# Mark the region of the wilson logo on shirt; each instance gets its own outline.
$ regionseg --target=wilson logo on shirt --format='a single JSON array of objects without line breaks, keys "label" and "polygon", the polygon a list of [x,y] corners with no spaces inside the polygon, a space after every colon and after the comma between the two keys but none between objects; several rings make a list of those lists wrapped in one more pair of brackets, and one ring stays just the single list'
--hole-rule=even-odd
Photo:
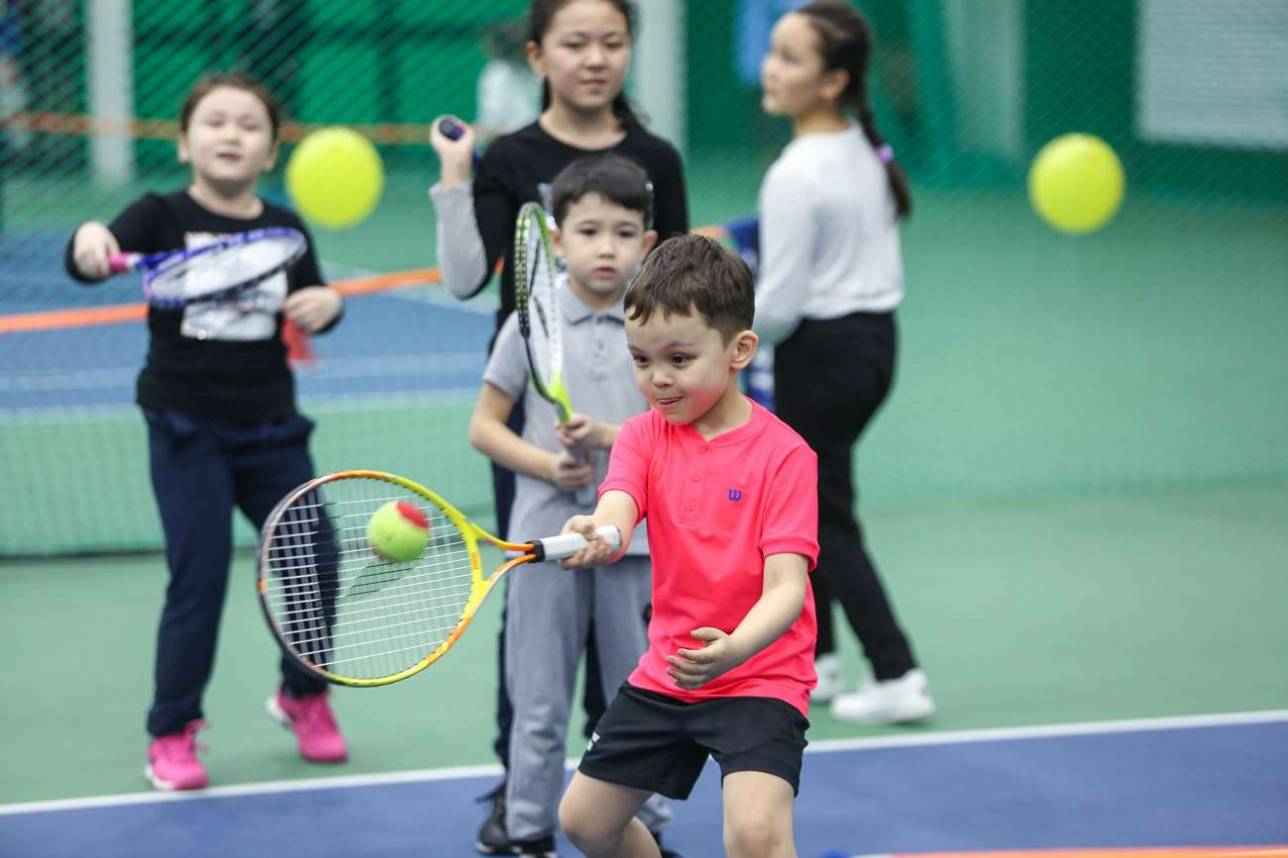
[{"label": "wilson logo on shirt", "polygon": [[735,503],[741,501],[743,494],[742,490],[738,488],[728,488],[727,494],[730,501]]}]

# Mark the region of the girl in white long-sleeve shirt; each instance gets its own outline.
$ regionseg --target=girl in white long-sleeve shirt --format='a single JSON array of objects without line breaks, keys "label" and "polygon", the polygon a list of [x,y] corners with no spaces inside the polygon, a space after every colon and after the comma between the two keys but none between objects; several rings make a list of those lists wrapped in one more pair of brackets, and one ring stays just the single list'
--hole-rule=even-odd
[{"label": "girl in white long-sleeve shirt", "polygon": [[[872,42],[867,23],[849,4],[820,0],[783,16],[774,27],[771,50],[762,64],[765,111],[792,119],[795,137],[767,173],[760,192],[760,272],[755,325],[763,340],[775,344],[774,391],[779,416],[800,433],[819,456],[820,559],[813,578],[818,616],[818,700],[831,699],[834,717],[868,723],[894,723],[928,718],[935,708],[925,680],[865,548],[854,509],[853,450],[859,437],[890,391],[896,356],[895,310],[904,295],[898,220],[911,212],[911,198],[905,177],[879,133],[868,99],[866,78]],[[830,613],[830,598],[839,600],[871,663],[873,678],[856,693],[842,694]]]}]

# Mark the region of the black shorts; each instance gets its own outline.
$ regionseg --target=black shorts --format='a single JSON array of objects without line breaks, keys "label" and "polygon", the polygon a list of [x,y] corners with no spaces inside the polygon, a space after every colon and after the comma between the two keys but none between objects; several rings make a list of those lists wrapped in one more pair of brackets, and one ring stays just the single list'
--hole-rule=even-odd
[{"label": "black shorts", "polygon": [[578,771],[597,780],[657,793],[676,800],[687,799],[709,755],[714,757],[724,777],[739,771],[761,771],[784,779],[797,793],[808,721],[796,708],[781,700],[764,697],[733,697],[690,703],[624,683],[600,721]]}]

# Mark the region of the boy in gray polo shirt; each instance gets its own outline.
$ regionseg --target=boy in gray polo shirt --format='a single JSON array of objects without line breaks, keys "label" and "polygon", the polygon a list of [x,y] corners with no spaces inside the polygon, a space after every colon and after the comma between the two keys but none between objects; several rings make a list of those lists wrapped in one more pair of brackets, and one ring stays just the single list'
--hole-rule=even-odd
[{"label": "boy in gray polo shirt", "polygon": [[[494,461],[518,474],[508,540],[559,532],[568,517],[593,511],[594,503],[578,504],[576,490],[604,479],[610,450],[622,421],[646,411],[647,404],[634,381],[632,360],[625,341],[624,290],[658,237],[650,228],[651,190],[645,170],[622,157],[607,155],[578,159],[559,173],[552,186],[551,203],[556,224],[555,247],[568,269],[557,288],[564,329],[565,379],[576,414],[560,428],[555,410],[529,383],[527,360],[515,313],[508,318],[498,335],[470,427],[470,442]],[[520,855],[554,855],[558,807],[563,788],[566,735],[577,669],[593,616],[603,689],[615,693],[647,647],[644,613],[650,600],[651,570],[644,533],[632,538],[630,554],[613,567],[570,571],[553,564],[528,567],[509,577],[506,607],[505,672],[514,709],[506,799],[506,829]],[[640,813],[652,832],[669,820],[669,810],[659,796]],[[521,437],[505,425],[520,396],[527,416]]]}]

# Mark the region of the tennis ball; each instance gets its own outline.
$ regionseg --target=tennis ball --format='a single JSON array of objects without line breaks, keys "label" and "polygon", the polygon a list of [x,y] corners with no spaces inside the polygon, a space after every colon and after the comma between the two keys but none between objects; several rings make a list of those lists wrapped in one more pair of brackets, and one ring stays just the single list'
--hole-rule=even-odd
[{"label": "tennis ball", "polygon": [[424,512],[414,504],[406,501],[390,501],[379,508],[372,516],[368,524],[367,535],[372,549],[378,556],[393,562],[410,562],[416,560],[424,551],[428,544],[430,533],[428,520]]},{"label": "tennis ball", "polygon": [[373,144],[361,134],[345,127],[332,127],[310,133],[293,149],[286,168],[286,189],[298,211],[306,220],[331,229],[339,229],[354,225],[368,216],[374,209],[381,195],[384,181],[381,158]]},{"label": "tennis ball", "polygon": [[1084,134],[1068,134],[1049,141],[1039,152],[1032,163],[1028,176],[1028,189],[1031,203],[1040,216],[1054,228],[1072,234],[1086,233],[1102,227],[1115,215],[1122,201],[1125,181],[1121,163],[1112,148],[1095,136]]}]

